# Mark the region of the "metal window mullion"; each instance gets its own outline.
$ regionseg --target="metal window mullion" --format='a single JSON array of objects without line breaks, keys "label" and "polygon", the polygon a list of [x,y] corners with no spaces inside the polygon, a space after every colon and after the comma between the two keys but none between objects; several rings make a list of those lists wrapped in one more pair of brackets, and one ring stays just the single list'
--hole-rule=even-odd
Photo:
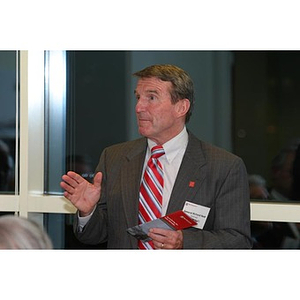
[{"label": "metal window mullion", "polygon": [[15,128],[16,126],[15,133],[16,131],[15,138],[15,195],[19,195],[19,129],[20,131],[19,123],[20,99],[19,81],[20,79],[20,55],[19,51],[16,51],[16,121]]},{"label": "metal window mullion", "polygon": [[20,54],[20,153],[19,151],[20,156],[19,163],[20,161],[19,175],[20,173],[19,192],[19,212],[20,216],[24,217],[28,217],[28,205],[27,201],[28,189],[28,51],[21,51]]}]

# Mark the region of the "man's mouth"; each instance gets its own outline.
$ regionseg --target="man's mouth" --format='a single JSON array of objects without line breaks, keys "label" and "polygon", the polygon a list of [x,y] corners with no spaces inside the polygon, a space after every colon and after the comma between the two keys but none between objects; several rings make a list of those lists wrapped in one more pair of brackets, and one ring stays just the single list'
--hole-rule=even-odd
[{"label": "man's mouth", "polygon": [[138,118],[138,121],[141,122],[146,122],[150,120],[146,118],[145,118]]}]

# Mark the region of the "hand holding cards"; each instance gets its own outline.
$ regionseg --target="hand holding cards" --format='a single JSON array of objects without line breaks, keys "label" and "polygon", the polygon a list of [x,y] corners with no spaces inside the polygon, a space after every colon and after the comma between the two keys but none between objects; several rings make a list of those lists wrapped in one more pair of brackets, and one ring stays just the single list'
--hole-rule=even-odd
[{"label": "hand holding cards", "polygon": [[185,213],[182,211],[177,211],[175,212],[155,220],[139,225],[126,229],[128,230],[126,231],[138,239],[142,240],[143,241],[149,241],[148,233],[151,228],[160,228],[172,230],[179,230],[183,229],[197,225],[197,222],[195,221]]}]

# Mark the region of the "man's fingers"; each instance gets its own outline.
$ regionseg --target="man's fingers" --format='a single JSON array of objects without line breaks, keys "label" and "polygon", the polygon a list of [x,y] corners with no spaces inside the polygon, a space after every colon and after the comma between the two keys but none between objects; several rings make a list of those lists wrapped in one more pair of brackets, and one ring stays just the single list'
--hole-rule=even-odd
[{"label": "man's fingers", "polygon": [[74,172],[70,171],[67,174],[62,176],[63,182],[61,184],[61,188],[62,186],[65,190],[66,184],[63,183],[65,182],[70,186],[74,188],[85,180],[78,174]]},{"label": "man's fingers", "polygon": [[63,189],[70,194],[72,194],[74,190],[74,188],[70,185],[65,182],[61,182],[60,185],[62,189]]},{"label": "man's fingers", "polygon": [[65,198],[67,198],[69,201],[71,197],[71,194],[68,192],[66,190],[63,194]]},{"label": "man's fingers", "polygon": [[154,244],[156,248],[161,249],[163,248],[167,249],[181,249],[182,247],[183,238],[182,231],[176,231],[159,228],[151,228],[148,235],[153,239]]},{"label": "man's fingers", "polygon": [[72,171],[68,171],[67,174],[68,177],[69,175],[69,178],[73,179],[75,182],[79,184],[83,182],[84,181],[86,180],[83,177],[76,173]]}]

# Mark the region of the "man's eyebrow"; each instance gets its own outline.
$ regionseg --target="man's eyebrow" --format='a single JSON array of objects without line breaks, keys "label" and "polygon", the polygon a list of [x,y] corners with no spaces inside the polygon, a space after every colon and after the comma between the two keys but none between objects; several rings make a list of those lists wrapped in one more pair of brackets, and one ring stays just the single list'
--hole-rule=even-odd
[{"label": "man's eyebrow", "polygon": [[153,93],[158,94],[158,91],[156,90],[146,90],[147,93]]},{"label": "man's eyebrow", "polygon": [[[153,93],[158,94],[160,93],[156,90],[146,90],[146,93]],[[139,93],[137,91],[135,88],[134,93],[135,95]]]}]

